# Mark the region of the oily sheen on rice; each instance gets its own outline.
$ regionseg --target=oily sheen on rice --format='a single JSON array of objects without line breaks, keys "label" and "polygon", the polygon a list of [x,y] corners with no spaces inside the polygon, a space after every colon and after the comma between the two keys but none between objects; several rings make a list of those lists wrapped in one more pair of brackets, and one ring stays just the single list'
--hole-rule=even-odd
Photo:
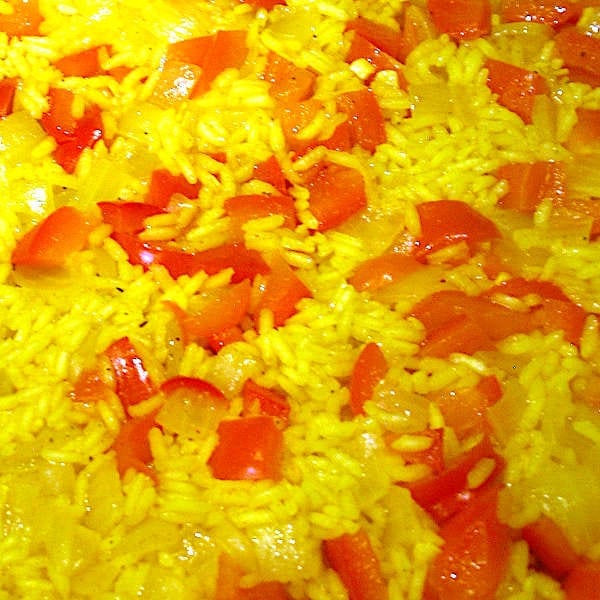
[{"label": "oily sheen on rice", "polygon": [[[242,569],[242,588],[268,581],[281,582],[292,599],[345,600],[349,591],[322,555],[322,541],[364,529],[380,563],[391,600],[421,598],[428,567],[443,545],[437,526],[403,486],[430,474],[429,466],[404,460],[402,451],[426,449],[430,441],[418,432],[444,427],[444,456],[451,459],[478,440],[460,440],[429,395],[445,390],[474,387],[486,374],[499,377],[504,394],[487,415],[505,465],[498,517],[516,530],[547,513],[562,527],[578,554],[600,560],[600,523],[598,519],[600,422],[597,411],[576,402],[576,392],[597,379],[600,244],[554,229],[549,204],[542,202],[532,218],[507,217],[496,207],[508,184],[493,174],[502,164],[570,160],[564,143],[575,122],[577,107],[600,109],[600,91],[569,80],[561,84],[555,128],[546,127],[549,108],[539,105],[529,126],[500,103],[486,84],[486,58],[521,64],[556,82],[563,72],[544,28],[537,24],[493,22],[492,35],[458,45],[447,35],[428,36],[410,53],[402,70],[407,88],[392,69],[379,72],[369,84],[385,116],[386,141],[374,151],[337,152],[318,145],[301,156],[290,154],[267,82],[262,77],[269,50],[318,75],[315,93],[322,105],[302,134],[307,139],[327,139],[343,119],[334,97],[360,88],[373,71],[365,59],[347,64],[347,23],[359,16],[393,27],[406,1],[290,0],[267,11],[238,1],[40,0],[41,35],[18,37],[0,33],[0,77],[20,79],[13,114],[0,120],[0,519],[0,599],[216,598],[220,554],[226,554]],[[140,239],[146,242],[174,241],[199,252],[228,242],[231,224],[223,203],[238,194],[275,194],[272,184],[252,177],[256,165],[275,155],[289,183],[299,223],[295,229],[284,227],[281,214],[251,220],[243,225],[245,247],[266,254],[278,251],[312,293],[283,326],[276,326],[272,312],[264,311],[239,339],[216,352],[195,343],[184,344],[169,302],[186,311],[202,293],[228,288],[233,271],[172,278],[164,267],[132,265],[108,224],[99,223],[63,269],[12,268],[11,255],[19,238],[54,210],[67,204],[92,213],[101,201],[138,201],[146,195],[151,171],[164,168],[200,185],[197,199],[177,198],[177,211],[147,217]],[[480,260],[463,260],[465,246],[446,247],[429,261],[440,268],[411,274],[374,294],[359,291],[348,281],[362,263],[383,253],[400,234],[420,235],[418,203],[441,199],[461,199],[511,230],[511,243],[532,258],[526,275],[554,282],[589,313],[579,347],[567,342],[562,332],[515,334],[476,356],[423,357],[419,352],[425,329],[409,310],[431,292],[452,289],[476,296],[492,286]],[[228,419],[242,414],[242,387],[249,378],[288,397],[291,410],[284,436],[283,478],[279,481],[216,480],[208,462],[219,440],[215,429],[179,435],[165,427],[150,429],[149,440],[156,481],[133,468],[120,478],[112,445],[127,415],[114,391],[90,405],[75,402],[72,391],[80,374],[97,368],[115,389],[105,349],[125,335],[134,343],[153,381],[180,375],[205,379],[229,398]],[[242,67],[224,70],[200,97],[165,104],[156,90],[169,43],[231,29],[247,31],[248,56]],[[357,170],[364,178],[369,207],[366,219],[350,219],[340,227],[319,233],[303,177],[321,160]],[[53,158],[55,144],[37,121],[48,109],[48,88],[67,88],[77,96],[72,112],[83,115],[86,103],[100,107],[105,139],[84,150],[73,173],[66,173]],[[526,542],[516,540],[498,598],[561,599],[560,583],[536,568]],[[377,341],[387,356],[390,369],[360,418],[350,418],[348,382],[362,346]],[[66,77],[53,65],[60,57],[110,44],[101,76]],[[150,415],[165,403],[160,394],[129,408],[129,417]],[[484,484],[496,465],[480,461],[469,475],[473,490]],[[399,434],[389,450],[385,432]],[[126,66],[122,79],[108,72]]]}]

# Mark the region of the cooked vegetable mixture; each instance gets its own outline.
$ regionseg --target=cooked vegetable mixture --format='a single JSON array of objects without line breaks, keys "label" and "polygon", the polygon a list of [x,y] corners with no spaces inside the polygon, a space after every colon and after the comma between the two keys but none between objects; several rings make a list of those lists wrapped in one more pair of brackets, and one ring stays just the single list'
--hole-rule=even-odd
[{"label": "cooked vegetable mixture", "polygon": [[600,86],[600,0],[60,0],[0,0],[0,600],[122,599],[221,600],[592,600],[600,586]]}]

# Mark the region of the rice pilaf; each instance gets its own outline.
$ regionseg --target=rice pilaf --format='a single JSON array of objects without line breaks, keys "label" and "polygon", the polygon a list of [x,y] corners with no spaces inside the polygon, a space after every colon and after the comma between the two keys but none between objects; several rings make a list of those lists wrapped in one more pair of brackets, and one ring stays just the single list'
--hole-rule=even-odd
[{"label": "rice pilaf", "polygon": [[367,600],[493,598],[531,599],[592,598],[600,577],[600,338],[600,227],[598,166],[600,159],[600,8],[587,1],[546,4],[514,0],[219,0],[189,3],[178,0],[4,0],[0,2],[0,376],[0,599],[109,598]]}]

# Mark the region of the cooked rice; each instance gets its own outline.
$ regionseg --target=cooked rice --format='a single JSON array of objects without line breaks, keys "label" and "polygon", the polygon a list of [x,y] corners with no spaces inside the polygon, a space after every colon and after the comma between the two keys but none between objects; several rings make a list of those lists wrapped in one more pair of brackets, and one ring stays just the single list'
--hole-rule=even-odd
[{"label": "cooked rice", "polygon": [[[530,126],[497,102],[486,85],[484,62],[489,56],[543,72],[557,95],[562,66],[537,28],[514,26],[510,38],[496,22],[493,36],[457,46],[447,35],[423,41],[406,60],[407,92],[392,71],[379,72],[370,84],[386,117],[387,140],[370,156],[360,149],[344,154],[318,147],[297,160],[288,155],[267,83],[258,77],[270,50],[319,74],[315,95],[324,107],[297,138],[327,138],[337,125],[334,95],[359,88],[373,73],[368,62],[345,63],[344,25],[358,14],[393,27],[405,2],[290,0],[269,12],[230,0],[189,3],[178,0],[41,0],[43,35],[19,38],[0,33],[0,78],[20,77],[15,113],[0,123],[0,432],[0,599],[214,598],[219,554],[228,554],[242,567],[244,587],[271,580],[282,582],[292,598],[347,599],[347,590],[321,556],[321,541],[365,528],[380,560],[391,600],[421,598],[427,569],[443,543],[432,520],[397,482],[413,482],[431,473],[428,466],[403,460],[402,451],[426,450],[433,442],[417,432],[445,427],[444,452],[451,458],[465,449],[427,394],[476,385],[482,376],[493,374],[502,382],[504,396],[490,411],[499,451],[506,463],[499,518],[516,529],[549,512],[581,555],[600,560],[599,475],[600,422],[597,411],[576,401],[573,390],[597,376],[600,353],[597,317],[588,317],[579,350],[559,333],[518,334],[500,342],[496,351],[438,359],[418,355],[424,327],[407,311],[435,288],[479,294],[492,284],[476,259],[444,269],[444,282],[411,276],[405,285],[374,298],[347,283],[359,264],[382,253],[398,233],[421,234],[416,204],[441,198],[459,199],[500,220],[496,206],[507,187],[492,174],[502,163],[571,159],[563,144],[575,120],[575,108],[600,108],[600,88],[561,82],[556,131],[548,130],[542,105]],[[93,229],[86,248],[69,259],[68,269],[45,272],[12,269],[11,254],[18,239],[45,216],[66,203],[90,211],[98,201],[142,199],[152,169],[165,168],[201,185],[198,199],[180,199],[178,211],[146,218],[144,241],[177,240],[184,248],[200,251],[227,243],[231,224],[223,206],[229,196],[274,192],[271,185],[251,179],[254,165],[275,154],[290,183],[300,223],[294,231],[282,227],[282,216],[271,216],[246,223],[243,233],[247,248],[267,253],[278,249],[312,292],[284,326],[276,327],[269,312],[217,354],[194,343],[181,345],[167,300],[186,310],[195,296],[229,285],[232,271],[172,278],[163,267],[132,265],[106,224]],[[73,401],[70,393],[80,373],[97,366],[104,350],[123,335],[131,338],[155,382],[181,374],[213,382],[231,401],[228,416],[240,415],[242,385],[249,378],[286,394],[292,409],[285,433],[284,477],[280,482],[215,480],[207,462],[218,440],[216,431],[184,437],[155,427],[149,435],[157,483],[132,469],[120,480],[111,446],[126,414],[115,392],[90,407]],[[516,223],[512,238],[520,249],[534,256],[525,275],[554,281],[591,314],[600,312],[600,245],[551,228],[549,206],[542,204],[529,224]],[[164,107],[152,100],[168,43],[233,28],[248,31],[249,56],[243,68],[224,71],[203,96]],[[322,158],[359,170],[365,178],[372,220],[317,234],[301,176]],[[56,86],[76,92],[75,116],[82,115],[87,102],[100,106],[107,140],[84,151],[73,175],[65,173],[51,157],[56,144],[36,122],[48,108],[47,90]],[[376,341],[388,357],[391,369],[361,418],[347,420],[348,380],[361,347]],[[526,543],[516,540],[499,598],[562,599],[560,584],[535,569]],[[64,78],[52,63],[62,56],[107,43],[112,49],[102,60],[104,69],[126,66],[132,70],[120,81],[108,75]],[[480,487],[494,471],[493,459],[482,459],[469,474],[469,487]],[[431,264],[447,265],[469,252],[458,244],[431,257]],[[162,405],[156,397],[131,407],[130,416],[145,416]],[[527,310],[526,301],[505,297],[506,305]],[[389,451],[383,440],[387,430],[399,435]],[[399,412],[387,410],[395,393]],[[114,386],[107,363],[102,375]],[[591,182],[585,193],[600,196]],[[225,163],[213,157],[225,151]]]}]

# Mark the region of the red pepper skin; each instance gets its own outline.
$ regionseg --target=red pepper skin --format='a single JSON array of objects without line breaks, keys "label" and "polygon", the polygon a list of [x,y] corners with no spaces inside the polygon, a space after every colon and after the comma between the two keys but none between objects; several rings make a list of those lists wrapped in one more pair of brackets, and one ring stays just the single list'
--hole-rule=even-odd
[{"label": "red pepper skin", "polygon": [[371,77],[367,78],[365,83],[369,84],[377,72],[384,70],[393,70],[397,73],[399,85],[402,89],[406,89],[408,84],[402,70],[402,65],[396,59],[385,52],[375,44],[355,30],[351,35],[350,47],[344,60],[349,64],[359,59],[365,59],[372,65],[375,71]]},{"label": "red pepper skin", "polygon": [[203,346],[209,346],[214,336],[218,336],[232,328],[239,325],[248,312],[250,304],[251,289],[250,282],[246,279],[239,283],[207,291],[204,295],[204,303],[193,312],[184,311],[176,305],[171,303],[167,304],[174,313],[183,335],[184,343],[195,342]]},{"label": "red pepper skin", "polygon": [[502,388],[498,380],[494,375],[482,377],[476,386],[456,389],[452,388],[428,394],[428,399],[436,403],[443,415],[445,424],[453,429],[459,439],[479,433],[489,433],[489,428],[486,418],[487,409],[498,401],[502,396]]},{"label": "red pepper skin", "polygon": [[284,104],[301,102],[311,97],[313,93],[316,80],[316,74],[309,69],[296,66],[295,64],[272,51],[267,56],[267,61],[264,73],[264,80],[270,84],[269,93],[279,104]]},{"label": "red pepper skin", "polygon": [[427,6],[433,23],[441,33],[446,33],[456,41],[477,39],[491,32],[491,6],[489,0],[427,0]]},{"label": "red pepper skin", "polygon": [[78,77],[91,77],[103,74],[105,73],[100,64],[99,53],[102,47],[93,47],[77,53],[65,56],[54,63],[54,66],[62,72],[65,77],[77,76]]},{"label": "red pepper skin", "polygon": [[183,175],[174,175],[165,169],[157,169],[152,172],[147,195],[144,200],[144,202],[165,210],[174,194],[180,194],[190,199],[197,198],[201,187],[200,183],[189,183]]},{"label": "red pepper skin", "polygon": [[[414,432],[414,435],[431,439],[431,444],[429,448],[422,450],[409,451],[405,450],[398,451],[401,455],[407,464],[420,464],[429,466],[433,475],[438,475],[444,471],[445,465],[443,446],[444,428],[429,428],[422,431]],[[386,441],[390,444],[401,436],[397,434],[392,434],[386,437]]]},{"label": "red pepper skin", "polygon": [[562,330],[566,340],[575,345],[579,344],[587,316],[586,311],[575,303],[556,285],[551,282],[536,280],[529,280],[518,277],[503,282],[497,286],[492,287],[485,295],[490,296],[497,292],[503,293],[517,297],[533,294],[540,296],[541,300],[541,305],[532,309],[531,314],[531,320],[533,328],[539,328],[545,333],[550,333],[557,330]]},{"label": "red pepper skin", "polygon": [[290,596],[287,593],[284,584],[277,581],[265,581],[257,584],[249,588],[239,586],[244,573],[240,566],[228,555],[223,553],[219,555],[217,582],[214,600],[290,600]]},{"label": "red pepper skin", "polygon": [[508,567],[510,552],[511,536],[509,527],[499,522],[497,515],[497,498],[498,488],[494,486],[488,489],[466,508],[457,513],[440,527],[439,533],[444,541],[441,552],[435,558],[429,569],[424,594],[425,600],[464,600],[468,598],[477,598],[477,600],[493,600],[499,585],[504,577]]},{"label": "red pepper skin", "polygon": [[389,367],[388,363],[384,355],[379,346],[372,342],[365,345],[358,357],[354,366],[350,382],[350,407],[353,415],[360,415],[364,414],[364,404],[372,398],[374,390],[377,385],[385,376]]},{"label": "red pepper skin", "polygon": [[411,256],[390,252],[366,261],[360,265],[352,276],[348,281],[359,291],[367,291],[372,292],[397,282],[410,273],[427,268],[413,256]]},{"label": "red pepper skin", "polygon": [[310,173],[307,185],[310,194],[309,199],[310,210],[318,221],[317,230],[322,232],[339,226],[351,217],[367,207],[367,200],[364,182],[362,175],[354,169],[334,164],[320,164],[314,173]]},{"label": "red pepper skin", "polygon": [[169,272],[172,277],[177,278],[183,275],[191,276],[202,270],[211,275],[218,273],[223,270],[229,268],[233,269],[232,283],[237,283],[246,279],[252,279],[258,274],[269,274],[269,267],[257,251],[248,249],[241,243],[228,244],[215,248],[198,252],[186,252],[182,250],[140,240],[136,235],[114,232],[111,237],[121,245],[128,255],[129,262],[148,268],[153,264],[163,265]]},{"label": "red pepper skin", "polygon": [[[504,466],[504,461],[495,451],[488,436],[484,436],[481,442],[464,454],[458,457],[447,465],[444,471],[438,475],[430,476],[406,485],[414,500],[424,509],[441,525],[472,502],[488,485],[492,485]],[[468,490],[467,477],[472,468],[483,458],[492,458],[496,463],[496,468],[490,475],[488,482],[482,488],[474,490]]]},{"label": "red pepper skin", "polygon": [[600,85],[600,41],[598,37],[581,32],[574,26],[567,26],[560,30],[554,38],[557,53],[563,59],[564,65],[569,70],[569,79],[594,86]]},{"label": "red pepper skin", "polygon": [[140,202],[98,202],[98,206],[101,210],[103,221],[112,226],[114,232],[130,234],[138,233],[144,230],[144,220],[148,217],[165,212],[155,206]]},{"label": "red pepper skin", "polygon": [[238,68],[242,66],[247,57],[246,31],[230,30],[226,31],[220,30],[212,35],[189,39],[171,44],[167,53],[167,59],[184,63],[189,63],[196,65],[202,69],[201,75],[197,81],[191,93],[191,97],[196,97],[206,92],[210,87],[215,78],[223,71],[228,68]]},{"label": "red pepper skin", "polygon": [[38,0],[8,0],[13,10],[10,14],[0,14],[0,31],[6,33],[9,37],[16,36],[35,36],[39,35],[39,27],[43,20],[43,18],[39,11]]},{"label": "red pepper skin", "polygon": [[466,242],[472,251],[479,243],[500,237],[500,232],[492,221],[464,202],[453,200],[439,200],[418,204],[417,209],[421,224],[421,235],[414,243],[412,250],[417,258],[423,259],[426,255],[448,246],[462,241]]},{"label": "red pepper skin", "polygon": [[271,184],[281,195],[285,196],[287,195],[288,183],[286,178],[276,157],[273,155],[266,160],[254,166],[253,174],[255,179]]},{"label": "red pepper skin", "polygon": [[266,416],[253,416],[221,421],[217,430],[219,441],[208,462],[215,478],[225,480],[261,480],[265,479],[280,480],[282,476],[283,435],[272,417]]},{"label": "red pepper skin", "polygon": [[249,379],[244,384],[242,391],[243,404],[244,408],[243,416],[249,416],[257,414],[274,417],[286,423],[288,421],[290,410],[290,405],[286,396],[276,391],[259,385]]},{"label": "red pepper skin", "polygon": [[600,586],[600,561],[582,561],[572,569],[563,584],[563,588],[565,592],[567,600],[593,600],[597,599]]},{"label": "red pepper skin", "polygon": [[123,337],[112,343],[104,352],[112,366],[115,378],[117,395],[125,409],[148,399],[155,394],[157,390],[136,349],[131,342],[128,337]]},{"label": "red pepper skin", "polygon": [[41,116],[41,124],[45,131],[55,139],[57,146],[53,154],[55,159],[67,173],[74,173],[79,157],[85,148],[90,148],[103,136],[103,127],[100,108],[96,105],[92,105],[86,108],[84,114],[80,119],[76,119],[71,112],[74,96],[70,91],[58,88],[50,88],[49,93],[49,110]]},{"label": "red pepper skin", "polygon": [[260,194],[251,194],[232,197],[225,200],[224,207],[231,220],[232,224],[233,234],[235,239],[243,239],[243,233],[242,226],[249,220],[266,217],[274,215],[281,215],[284,219],[283,226],[292,229],[296,228],[297,220],[295,205],[293,199],[289,196],[284,196]]},{"label": "red pepper skin", "polygon": [[273,257],[270,262],[270,272],[260,284],[261,293],[257,302],[252,311],[253,316],[257,319],[264,308],[272,312],[275,326],[281,326],[289,318],[297,312],[296,306],[301,299],[312,297],[311,292],[294,271],[281,257]]},{"label": "red pepper skin", "polygon": [[508,63],[492,59],[488,59],[485,64],[488,71],[487,85],[492,92],[498,95],[498,103],[519,116],[525,124],[531,124],[534,104],[536,95],[545,95],[549,93],[549,88],[544,78],[536,72],[527,70]]},{"label": "red pepper skin", "polygon": [[563,531],[552,519],[543,515],[535,521],[525,526],[522,530],[522,537],[528,544],[531,551],[546,572],[556,579],[563,579],[581,560]]},{"label": "red pepper skin", "polygon": [[18,78],[6,78],[0,81],[0,118],[6,117],[13,112],[13,103],[18,84]]},{"label": "red pepper skin", "polygon": [[375,152],[377,146],[387,141],[383,115],[374,93],[365,88],[360,90],[341,94],[336,99],[337,110],[347,114],[350,127],[350,140],[352,145],[358,145],[371,153]]},{"label": "red pepper skin", "polygon": [[389,597],[386,583],[381,572],[381,567],[377,556],[374,551],[367,533],[362,529],[353,534],[344,534],[338,538],[323,540],[323,553],[330,566],[336,571],[348,593],[349,600],[385,600]]},{"label": "red pepper skin", "polygon": [[544,198],[550,198],[554,202],[558,201],[566,195],[566,174],[561,162],[548,162],[540,161],[535,163],[509,163],[499,168],[496,172],[496,176],[507,181],[509,188],[507,193],[498,200],[500,206],[528,214],[534,213],[538,205]]},{"label": "red pepper skin", "polygon": [[123,477],[130,468],[147,475],[156,483],[157,479],[155,471],[150,466],[153,459],[148,438],[149,433],[152,428],[156,426],[154,414],[150,414],[143,417],[139,417],[126,420],[121,426],[120,430],[112,444],[112,448],[115,452],[119,474]]},{"label": "red pepper skin", "polygon": [[48,216],[41,222],[23,236],[18,242],[12,254],[11,261],[14,265],[23,265],[41,268],[62,267],[69,256],[84,248],[93,225],[81,212],[71,206],[62,206]]},{"label": "red pepper skin", "polygon": [[503,20],[509,22],[521,21],[542,23],[547,24],[556,29],[558,29],[568,23],[573,23],[578,20],[584,7],[587,2],[581,2],[569,0],[554,0],[551,2],[541,2],[538,0],[502,0],[500,10],[500,14]]},{"label": "red pepper skin", "polygon": [[396,60],[400,60],[403,51],[402,36],[401,32],[390,27],[360,16],[348,22],[346,29],[350,31],[356,31],[362,38],[367,40],[377,48]]}]

